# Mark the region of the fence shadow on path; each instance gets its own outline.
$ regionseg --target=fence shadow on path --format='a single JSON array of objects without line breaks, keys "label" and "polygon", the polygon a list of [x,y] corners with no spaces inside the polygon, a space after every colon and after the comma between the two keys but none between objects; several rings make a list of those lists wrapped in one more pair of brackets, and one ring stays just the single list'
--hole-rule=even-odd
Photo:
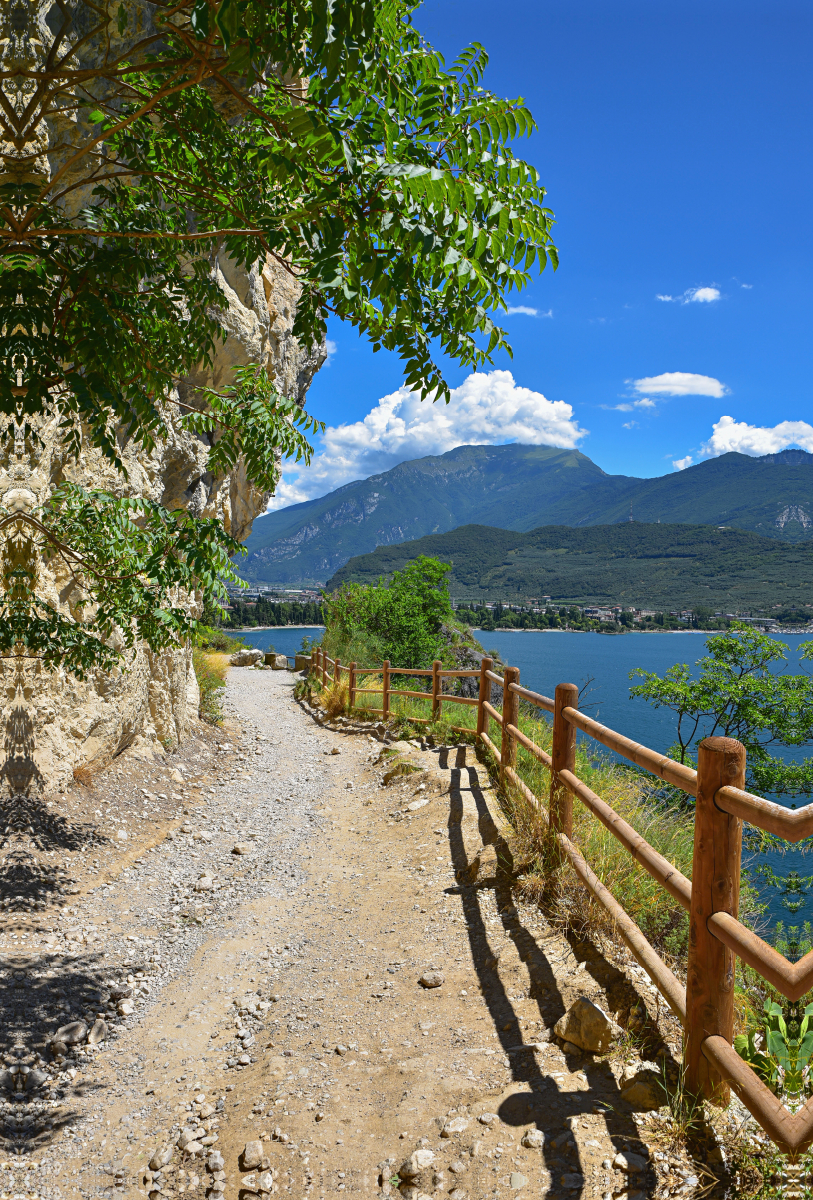
[{"label": "fence shadow on path", "polygon": [[[570,1134],[570,1119],[603,1112],[613,1155],[620,1151],[650,1158],[649,1149],[642,1139],[628,1104],[621,1099],[619,1087],[607,1060],[586,1053],[566,1065],[567,1072],[582,1071],[588,1080],[586,1091],[566,1091],[537,1062],[536,1053],[525,1040],[519,1016],[497,969],[500,950],[491,943],[482,902],[484,892],[493,890],[504,933],[513,941],[528,972],[527,996],[535,1002],[540,1020],[550,1030],[567,1008],[551,961],[545,949],[520,920],[513,902],[513,864],[511,853],[486,803],[477,768],[465,765],[465,747],[441,750],[438,766],[450,772],[448,833],[452,861],[456,871],[463,874],[469,866],[462,830],[465,798],[474,803],[483,842],[493,844],[498,864],[496,879],[485,884],[460,885],[447,891],[459,895],[478,982],[501,1050],[509,1061],[512,1083],[526,1086],[503,1101],[497,1114],[506,1125],[518,1128],[532,1123],[546,1135],[542,1158],[551,1176],[550,1199],[593,1195],[597,1182],[585,1172],[576,1140]],[[630,982],[589,943],[568,936],[567,943],[596,982],[605,989],[609,986],[623,989],[632,1003],[640,1001]],[[635,1190],[647,1197],[654,1194],[657,1182],[651,1159],[649,1169],[637,1178]],[[663,1041],[655,1050],[671,1055]],[[582,1176],[583,1183],[574,1187],[574,1176]],[[562,1176],[571,1176],[563,1187]]]}]

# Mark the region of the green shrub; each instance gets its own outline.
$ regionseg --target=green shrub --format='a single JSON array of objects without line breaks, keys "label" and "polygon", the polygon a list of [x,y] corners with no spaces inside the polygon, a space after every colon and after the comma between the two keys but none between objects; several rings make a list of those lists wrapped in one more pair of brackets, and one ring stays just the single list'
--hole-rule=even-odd
[{"label": "green shrub", "polygon": [[196,635],[196,645],[203,649],[210,649],[218,652],[230,654],[249,644],[242,637],[226,634],[222,629],[209,626],[200,626]]}]

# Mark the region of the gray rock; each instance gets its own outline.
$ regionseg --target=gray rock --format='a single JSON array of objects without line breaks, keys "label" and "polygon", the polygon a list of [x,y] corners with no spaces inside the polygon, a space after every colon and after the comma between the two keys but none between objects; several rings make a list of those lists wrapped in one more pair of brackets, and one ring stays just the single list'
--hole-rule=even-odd
[{"label": "gray rock", "polygon": [[512,1172],[510,1176],[510,1184],[511,1188],[517,1190],[521,1189],[527,1185],[528,1181],[527,1177],[518,1172]]},{"label": "gray rock", "polygon": [[149,1166],[150,1170],[157,1171],[169,1163],[173,1154],[173,1149],[170,1145],[162,1148],[156,1149],[149,1161]]},{"label": "gray rock", "polygon": [[499,1120],[497,1114],[486,1112],[478,1115],[478,1120],[482,1125],[490,1126]]},{"label": "gray rock", "polygon": [[427,1148],[423,1147],[414,1151],[402,1164],[398,1169],[398,1173],[401,1179],[413,1179],[432,1166],[435,1160],[435,1153]]},{"label": "gray rock", "polygon": [[606,1013],[586,997],[582,996],[577,999],[567,1012],[559,1020],[554,1028],[555,1034],[565,1041],[569,1041],[581,1049],[593,1052],[602,1052],[609,1048],[616,1030],[614,1024]]},{"label": "gray rock", "polygon": [[659,1109],[666,1101],[666,1093],[662,1073],[657,1063],[644,1061],[630,1066],[625,1069],[619,1082],[622,1097],[630,1106],[639,1111]]},{"label": "gray rock", "polygon": [[576,1173],[568,1173],[561,1176],[560,1183],[564,1189],[573,1190],[582,1188],[584,1185],[584,1176]]},{"label": "gray rock", "polygon": [[545,1143],[545,1135],[543,1131],[539,1130],[531,1130],[525,1134],[521,1140],[521,1144],[527,1148],[542,1149]]},{"label": "gray rock", "polygon": [[68,1049],[67,1044],[55,1038],[51,1043],[50,1048],[52,1056],[57,1057],[61,1057],[65,1055]]},{"label": "gray rock", "polygon": [[443,1127],[440,1134],[441,1138],[449,1138],[464,1131],[468,1128],[469,1122],[465,1118],[457,1117],[446,1122]]},{"label": "gray rock", "polygon": [[647,1169],[649,1162],[645,1157],[631,1153],[623,1153],[619,1152],[615,1156],[612,1164],[615,1168],[628,1173],[639,1173]]},{"label": "gray rock", "polygon": [[232,854],[237,855],[245,855],[250,854],[253,848],[251,844],[247,842],[239,842],[234,845],[232,849]]},{"label": "gray rock", "polygon": [[49,1080],[50,1076],[43,1070],[36,1068],[28,1073],[25,1077],[25,1091],[31,1093],[44,1085]]},{"label": "gray rock", "polygon": [[214,881],[212,876],[204,875],[195,882],[194,887],[194,891],[197,893],[204,892],[212,889]]},{"label": "gray rock", "polygon": [[135,1005],[133,1000],[129,999],[124,999],[118,1003],[117,1008],[118,1015],[127,1016],[132,1015],[135,1010]]},{"label": "gray rock", "polygon": [[250,1140],[246,1143],[241,1156],[241,1166],[243,1170],[251,1170],[259,1167],[264,1157],[264,1150],[262,1141],[258,1140]]},{"label": "gray rock", "polygon": [[443,975],[438,971],[431,970],[423,973],[419,980],[420,985],[426,989],[433,989],[442,986],[444,979]]},{"label": "gray rock", "polygon": [[254,648],[243,648],[234,653],[230,659],[231,665],[242,667],[247,666],[253,666],[257,663],[263,661],[265,655],[262,650]]},{"label": "gray rock", "polygon": [[87,1040],[89,1045],[96,1045],[105,1040],[108,1034],[108,1027],[106,1023],[103,1019],[99,1018],[94,1023],[89,1032]]},{"label": "gray rock", "polygon": [[260,1191],[271,1192],[274,1190],[275,1171],[271,1170],[265,1170],[257,1177],[257,1186]]},{"label": "gray rock", "polygon": [[206,1165],[208,1170],[213,1173],[224,1170],[225,1164],[221,1151],[212,1151],[207,1158]]},{"label": "gray rock", "polygon": [[110,1001],[115,1002],[132,997],[132,989],[129,985],[121,984],[110,990]]},{"label": "gray rock", "polygon": [[57,1030],[53,1040],[63,1043],[67,1046],[77,1045],[82,1043],[86,1040],[88,1033],[88,1026],[84,1021],[78,1020],[61,1027]]}]

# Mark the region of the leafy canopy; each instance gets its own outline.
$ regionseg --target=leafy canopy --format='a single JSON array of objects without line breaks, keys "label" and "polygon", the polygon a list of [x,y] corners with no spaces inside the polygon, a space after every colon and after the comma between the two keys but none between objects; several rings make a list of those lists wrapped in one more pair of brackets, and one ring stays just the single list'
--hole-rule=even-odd
[{"label": "leafy canopy", "polygon": [[[194,368],[210,365],[222,330],[215,315],[224,302],[212,270],[218,257],[274,263],[302,288],[293,331],[307,347],[321,344],[328,315],[336,314],[403,359],[406,383],[426,399],[450,397],[434,348],[463,366],[476,368],[510,347],[496,319],[509,294],[557,256],[551,238],[552,220],[536,170],[513,154],[512,142],[536,128],[522,100],[502,100],[481,86],[487,55],[474,44],[449,67],[415,29],[410,0],[182,0],[172,5],[68,0],[50,7],[44,24],[24,5],[11,6],[4,30],[9,42],[0,86],[0,124],[5,146],[0,196],[0,432],[32,460],[45,422],[57,422],[69,456],[91,445],[125,475],[121,447],[129,440],[148,451],[179,423],[210,443],[213,473],[243,461],[250,481],[269,491],[277,478],[277,453],[309,459],[307,435],[318,427],[260,371],[245,371],[218,393],[183,383]],[[127,622],[154,647],[186,628],[185,618],[173,616],[179,584],[219,594],[234,547],[220,526],[203,527],[197,542],[190,521],[156,510],[135,516],[126,479],[117,496],[65,491],[32,513],[18,509],[13,525],[20,557],[13,592],[15,643],[39,654],[48,633],[53,661],[77,670],[108,662],[109,629]],[[90,599],[64,619],[37,588],[38,565],[67,508],[96,513],[69,571]],[[138,603],[127,588],[106,585],[142,573]],[[105,597],[94,586],[105,567]]]},{"label": "leafy canopy", "polygon": [[[808,675],[782,672],[778,665],[786,661],[786,644],[736,622],[731,631],[713,636],[708,641],[708,654],[698,661],[696,676],[687,664],[675,664],[662,677],[638,667],[630,676],[645,680],[630,689],[631,695],[672,711],[677,716],[675,753],[681,763],[691,759],[701,738],[717,735],[730,736],[742,742],[747,751],[747,784],[756,791],[784,795],[813,792],[813,759],[788,762],[771,751],[780,747],[799,747],[813,743],[813,679]],[[802,659],[813,660],[813,641],[801,645]]]},{"label": "leafy canopy", "polygon": [[441,634],[443,624],[453,618],[446,577],[451,567],[437,559],[421,556],[386,581],[382,578],[374,585],[347,584],[325,601],[326,629],[323,644],[332,656],[338,655],[360,641],[377,657],[377,661],[360,663],[364,666],[378,666],[385,658],[395,667],[425,669],[441,656],[444,646]]}]

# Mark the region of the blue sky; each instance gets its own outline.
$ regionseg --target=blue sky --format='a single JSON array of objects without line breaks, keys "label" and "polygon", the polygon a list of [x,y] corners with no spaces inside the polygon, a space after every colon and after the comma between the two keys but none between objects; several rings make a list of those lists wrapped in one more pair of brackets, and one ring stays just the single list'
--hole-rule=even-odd
[{"label": "blue sky", "polygon": [[539,168],[557,223],[554,236],[562,259],[557,274],[547,270],[514,303],[537,311],[506,317],[515,356],[494,362],[500,374],[476,382],[452,364],[447,373],[461,418],[419,412],[400,389],[403,375],[398,357],[372,352],[351,328],[331,323],[331,363],[313,382],[307,408],[332,427],[310,474],[289,475],[276,504],[316,495],[404,459],[449,449],[455,426],[465,431],[467,441],[531,440],[576,445],[608,472],[652,477],[732,447],[754,455],[797,443],[813,451],[810,396],[813,277],[811,270],[811,120],[813,8],[809,3],[642,0],[427,0],[415,23],[449,61],[464,44],[478,39],[490,53],[486,85],[499,94],[525,97],[540,131],[515,149]]}]

